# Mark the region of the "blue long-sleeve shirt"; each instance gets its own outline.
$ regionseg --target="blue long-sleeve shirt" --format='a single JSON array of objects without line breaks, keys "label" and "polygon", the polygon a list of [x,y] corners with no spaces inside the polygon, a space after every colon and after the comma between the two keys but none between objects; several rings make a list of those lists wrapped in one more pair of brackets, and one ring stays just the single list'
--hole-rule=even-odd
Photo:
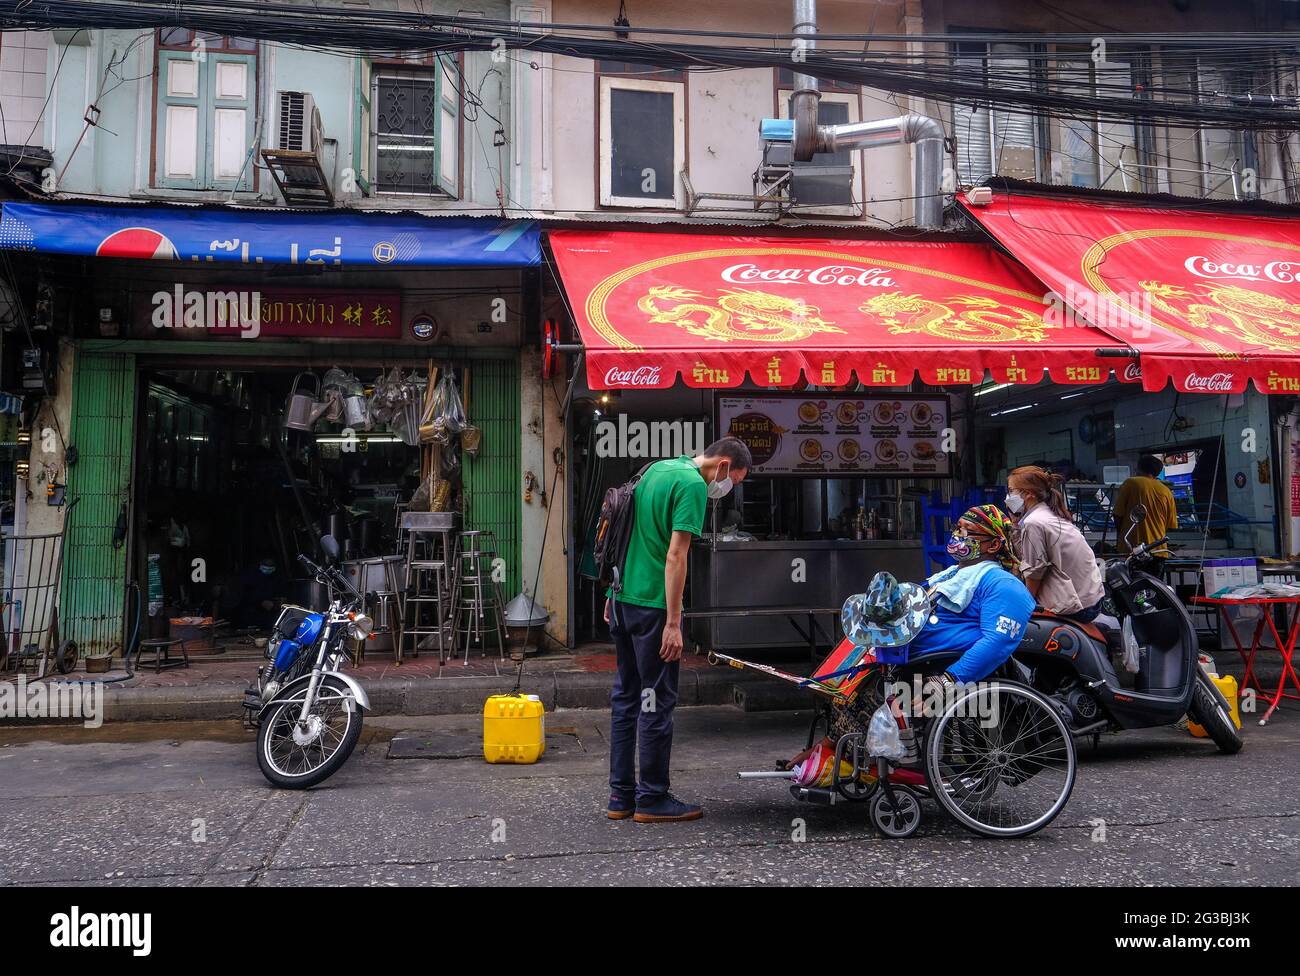
[{"label": "blue long-sleeve shirt", "polygon": [[1017,646],[1036,603],[1022,582],[1000,566],[983,574],[964,612],[957,613],[940,606],[935,608],[931,619],[909,645],[909,660],[924,654],[966,648],[965,652],[948,670],[953,677],[962,682],[978,681],[988,676],[1010,657]]}]

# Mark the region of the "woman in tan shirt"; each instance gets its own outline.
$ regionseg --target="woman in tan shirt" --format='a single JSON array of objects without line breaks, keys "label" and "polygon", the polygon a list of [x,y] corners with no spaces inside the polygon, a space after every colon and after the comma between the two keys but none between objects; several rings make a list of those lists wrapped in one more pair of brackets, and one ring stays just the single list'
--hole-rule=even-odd
[{"label": "woman in tan shirt", "polygon": [[1024,582],[1040,607],[1082,622],[1091,621],[1100,612],[1104,591],[1102,574],[1091,548],[1071,519],[1059,476],[1036,466],[1023,466],[1009,474],[1006,507],[1017,518],[1018,546]]}]

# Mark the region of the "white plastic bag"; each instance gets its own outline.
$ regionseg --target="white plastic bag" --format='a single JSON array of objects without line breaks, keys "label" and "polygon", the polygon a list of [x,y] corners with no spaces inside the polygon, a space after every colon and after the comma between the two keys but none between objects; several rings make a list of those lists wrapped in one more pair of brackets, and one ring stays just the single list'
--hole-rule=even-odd
[{"label": "white plastic bag", "polygon": [[1133,632],[1131,618],[1125,617],[1121,629],[1121,638],[1123,650],[1123,665],[1125,670],[1130,673],[1137,673],[1140,669],[1141,664],[1140,655],[1140,648]]}]

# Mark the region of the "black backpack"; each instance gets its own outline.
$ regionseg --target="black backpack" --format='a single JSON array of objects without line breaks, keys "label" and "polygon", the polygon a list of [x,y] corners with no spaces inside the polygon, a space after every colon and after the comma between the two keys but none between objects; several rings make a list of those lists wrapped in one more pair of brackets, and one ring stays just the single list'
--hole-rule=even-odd
[{"label": "black backpack", "polygon": [[634,493],[640,480],[652,462],[642,467],[630,480],[620,486],[609,488],[605,494],[597,522],[593,554],[600,585],[608,586],[616,596],[621,590],[623,569],[631,539],[635,516]]}]

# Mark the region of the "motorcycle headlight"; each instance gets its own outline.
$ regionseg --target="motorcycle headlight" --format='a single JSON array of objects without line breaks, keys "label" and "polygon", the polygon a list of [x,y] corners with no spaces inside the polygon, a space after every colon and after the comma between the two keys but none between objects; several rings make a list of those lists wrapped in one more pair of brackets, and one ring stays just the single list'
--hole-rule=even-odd
[{"label": "motorcycle headlight", "polygon": [[374,629],[374,624],[372,619],[368,616],[362,613],[357,613],[352,615],[348,626],[348,632],[353,639],[360,640],[365,640],[370,636]]}]

